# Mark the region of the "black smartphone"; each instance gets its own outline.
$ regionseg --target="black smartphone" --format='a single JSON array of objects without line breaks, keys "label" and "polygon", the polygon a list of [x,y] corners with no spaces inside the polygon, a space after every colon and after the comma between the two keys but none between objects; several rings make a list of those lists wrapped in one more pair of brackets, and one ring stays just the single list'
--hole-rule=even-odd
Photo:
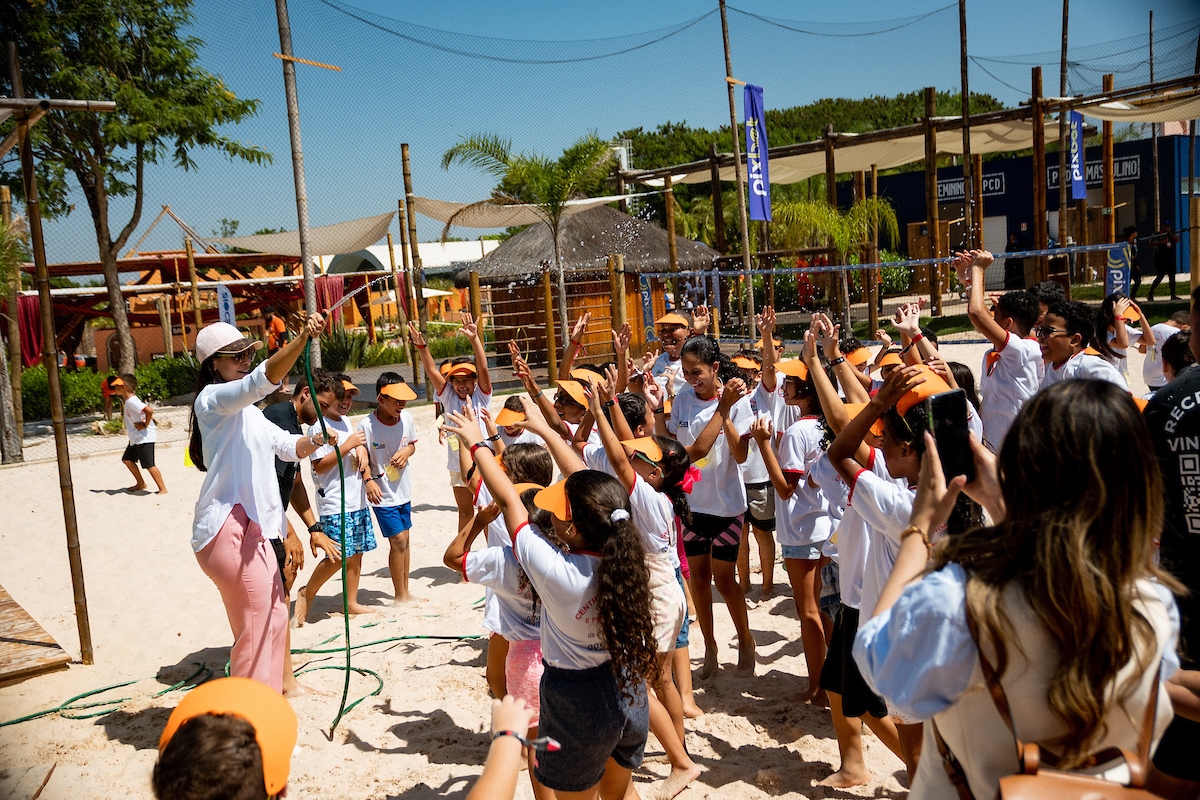
[{"label": "black smartphone", "polygon": [[935,440],[947,482],[959,475],[966,475],[968,483],[975,480],[975,467],[969,439],[968,414],[968,404],[964,390],[958,389],[929,396],[925,401],[925,407],[929,429]]}]

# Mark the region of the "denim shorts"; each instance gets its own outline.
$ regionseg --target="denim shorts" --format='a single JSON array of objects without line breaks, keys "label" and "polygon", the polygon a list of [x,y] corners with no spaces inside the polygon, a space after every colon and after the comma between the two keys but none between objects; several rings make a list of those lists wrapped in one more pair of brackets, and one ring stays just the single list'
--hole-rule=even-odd
[{"label": "denim shorts", "polygon": [[[689,645],[689,637],[690,619],[685,607],[682,624],[676,639],[675,645],[675,649],[687,648]],[[681,588],[685,593],[686,599],[686,591],[681,569],[676,567],[676,576]]]},{"label": "denim shorts", "polygon": [[382,507],[378,506],[372,507],[376,521],[384,538],[391,538],[397,534],[411,529],[411,503],[405,503],[399,506]]},{"label": "denim shorts", "polygon": [[[344,515],[345,523],[345,544],[342,548],[344,559],[375,549],[377,545],[374,532],[370,509],[364,508],[353,512],[348,512]],[[326,535],[335,543],[340,545],[341,525],[342,515],[322,515],[320,519]]]},{"label": "denim shorts", "polygon": [[791,545],[784,545],[781,547],[782,557],[785,559],[811,560],[819,560],[821,557],[821,544],[814,545],[803,545],[799,546]]},{"label": "denim shorts", "polygon": [[589,669],[571,670],[545,665],[540,687],[540,708],[539,735],[552,737],[562,745],[560,751],[539,753],[533,774],[545,786],[558,791],[581,792],[593,787],[601,780],[610,756],[620,766],[631,770],[641,765],[648,734],[648,701],[644,681],[634,687],[632,700],[622,695],[610,662]]}]

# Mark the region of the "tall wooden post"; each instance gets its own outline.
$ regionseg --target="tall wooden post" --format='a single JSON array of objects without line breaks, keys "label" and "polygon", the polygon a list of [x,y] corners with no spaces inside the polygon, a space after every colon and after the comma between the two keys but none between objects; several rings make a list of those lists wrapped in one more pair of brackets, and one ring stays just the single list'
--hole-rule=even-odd
[{"label": "tall wooden post", "polygon": [[[823,136],[824,141],[826,201],[830,207],[836,211],[837,205],[834,133],[832,124],[827,124]],[[844,330],[849,331],[851,326],[845,322],[849,311],[843,304],[843,294],[841,290],[841,275],[826,273],[828,277],[827,284],[830,289],[834,319],[842,319]],[[829,264],[834,264],[839,260],[837,251],[831,247],[829,254]]]},{"label": "tall wooden post", "polygon": [[192,241],[190,237],[185,237],[185,250],[190,279],[194,321],[197,334],[203,325],[197,274],[194,259],[194,253]]},{"label": "tall wooden post", "polygon": [[[853,191],[855,204],[866,198],[866,173],[860,170],[855,172],[853,176]],[[866,300],[866,287],[871,275],[869,270],[859,270],[859,277],[861,284],[860,298]],[[870,245],[858,247],[859,263],[868,263],[870,259]],[[849,330],[846,335],[851,335]]]},{"label": "tall wooden post", "polygon": [[[66,432],[62,390],[58,361],[57,340],[53,316],[50,281],[44,243],[37,179],[30,130],[22,124],[24,130],[21,139],[21,167],[39,299],[43,346],[43,363],[46,369],[60,490],[82,663],[89,666],[95,662],[86,597],[68,442]],[[8,56],[12,86],[18,90],[13,93],[18,97],[22,95],[19,65],[15,43],[8,42]]]},{"label": "tall wooden post", "polygon": [[[881,290],[880,280],[881,270],[873,270],[866,277],[866,293],[868,309],[868,326],[867,337],[873,337],[875,331],[879,329],[878,294]],[[878,264],[881,260],[879,245],[879,222],[877,212],[874,216],[871,235],[872,250],[871,261]],[[873,164],[870,171],[870,197],[878,197],[878,171],[877,166]]]},{"label": "tall wooden post", "polygon": [[[407,245],[407,213],[404,199],[399,199],[398,204],[398,226],[400,238],[400,248],[403,264],[403,272],[405,279],[403,290],[409,310],[406,316],[406,321],[413,319],[413,314],[417,314],[414,283],[412,277],[409,249]],[[414,385],[419,385],[421,381],[420,361],[416,348],[405,333],[404,339],[408,342],[408,349],[412,371]],[[396,287],[397,305],[401,307],[400,298],[401,287],[398,282]]]},{"label": "tall wooden post", "polygon": [[156,309],[158,313],[163,336],[164,349],[164,353],[167,358],[174,358],[173,338],[171,329],[170,314],[166,298],[161,296],[155,300]]},{"label": "tall wooden post", "polygon": [[[15,269],[11,278],[11,284],[8,288],[9,319],[8,323],[11,391],[13,400],[15,423],[15,429],[19,440],[23,439],[23,414],[22,381],[23,362],[19,318],[18,299],[21,288],[21,269]],[[6,226],[12,225],[12,205],[10,188],[6,185],[0,185],[0,216]]]},{"label": "tall wooden post", "polygon": [[[1034,66],[1031,73],[1032,94],[1030,104],[1032,112],[1033,140],[1032,169],[1033,173],[1034,239],[1034,249],[1041,250],[1048,248],[1047,184],[1043,96],[1042,91],[1042,67]],[[1040,282],[1049,279],[1048,262],[1045,257],[1038,257],[1035,262],[1036,280]]]},{"label": "tall wooden post", "polygon": [[742,253],[742,266],[747,282],[746,300],[747,304],[747,320],[750,339],[757,338],[753,290],[753,277],[750,273],[751,268],[748,217],[746,203],[746,189],[742,173],[742,157],[738,129],[729,41],[726,5],[725,0],[719,0],[719,7],[722,29],[728,98],[730,117],[739,217],[739,225]]},{"label": "tall wooden post", "polygon": [[[411,254],[411,270],[414,302],[420,333],[427,338],[428,311],[424,300],[423,288],[424,284],[422,263],[419,253],[415,216],[413,205],[414,201],[408,143],[401,143],[401,149],[408,241]],[[414,362],[414,377],[418,363]]]},{"label": "tall wooden post", "polygon": [[[480,281],[478,271],[472,270],[469,273],[469,296],[471,313],[476,322],[482,326],[482,311]],[[482,327],[480,327],[480,334],[482,337]]]},{"label": "tall wooden post", "polygon": [[[665,223],[668,243],[669,272],[678,274],[677,246],[675,224],[673,185],[671,176],[667,174],[664,178]],[[682,308],[681,287],[681,280],[675,276],[672,281],[672,289],[675,300],[676,309]]]},{"label": "tall wooden post", "polygon": [[[758,240],[759,244],[757,261],[759,269],[771,269],[771,259],[765,254],[770,250],[769,225],[768,221],[759,221],[758,230]],[[765,275],[765,284],[767,296],[766,304],[775,307],[775,277],[773,271]]]},{"label": "tall wooden post", "polygon": [[984,213],[982,189],[983,179],[983,163],[981,154],[972,155],[973,163],[973,171],[975,178],[972,184],[974,199],[972,206],[972,216],[971,223],[973,231],[972,240],[978,248],[983,246],[983,227]]},{"label": "tall wooden post", "polygon": [[558,380],[557,369],[556,340],[554,314],[554,302],[550,270],[548,267],[543,270],[542,277],[544,320],[547,356],[548,381],[555,384]]},{"label": "tall wooden post", "polygon": [[710,143],[710,187],[714,219],[714,250],[723,255],[727,254],[726,234],[723,209],[723,196],[720,178],[716,144]]},{"label": "tall wooden post", "polygon": [[982,180],[979,170],[973,169],[976,165],[971,152],[968,66],[966,0],[959,0],[961,105],[962,126],[961,131],[962,136],[965,216],[969,231],[969,243],[974,249],[982,246],[982,228],[974,227],[976,194],[973,187]]},{"label": "tall wooden post", "polygon": [[[924,90],[925,112],[925,186],[927,221],[929,229],[931,258],[938,259],[942,258],[937,186],[936,111],[936,88],[927,86]],[[941,282],[942,271],[940,263],[928,266],[931,316],[942,316]]]},{"label": "tall wooden post", "polygon": [[[1058,228],[1057,242],[1060,247],[1064,246],[1067,234],[1066,218],[1068,203],[1069,148],[1068,143],[1068,129],[1069,111],[1064,105],[1059,112],[1059,139]],[[1062,16],[1059,96],[1064,99],[1067,94],[1067,82],[1068,22],[1069,0],[1062,0]]]},{"label": "tall wooden post", "polygon": [[615,328],[619,331],[621,327],[628,322],[628,315],[626,301],[626,273],[624,269],[624,258],[622,253],[613,255],[613,268],[615,279],[615,287],[614,296],[616,308]]},{"label": "tall wooden post", "polygon": [[364,277],[366,301],[366,318],[369,342],[373,344],[377,342],[376,332],[371,303],[372,295],[369,278]]},{"label": "tall wooden post", "polygon": [[[1159,152],[1159,124],[1151,122],[1151,143],[1153,194],[1153,220],[1154,231],[1156,235],[1161,229],[1161,198]],[[1155,77],[1154,34],[1153,9],[1149,13],[1149,71],[1150,83],[1154,85]]]}]

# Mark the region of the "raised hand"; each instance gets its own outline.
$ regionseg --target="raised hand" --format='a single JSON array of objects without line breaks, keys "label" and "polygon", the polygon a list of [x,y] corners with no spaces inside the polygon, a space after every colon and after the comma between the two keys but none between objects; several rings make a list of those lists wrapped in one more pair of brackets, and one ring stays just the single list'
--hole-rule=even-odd
[{"label": "raised hand", "polygon": [[314,313],[307,318],[306,325],[306,333],[310,339],[315,339],[319,338],[324,329],[325,323],[325,318],[319,313]]},{"label": "raised hand", "polygon": [[478,327],[472,316],[469,312],[461,312],[461,318],[462,322],[461,333],[473,342],[477,340],[479,335]]},{"label": "raised hand", "polygon": [[663,389],[648,371],[643,373],[643,392],[653,411],[657,411],[664,408],[665,394]]},{"label": "raised hand", "polygon": [[877,329],[875,332],[875,338],[883,344],[885,348],[890,348],[892,344],[892,340],[889,334],[882,329]]},{"label": "raised hand", "polygon": [[642,371],[649,371],[657,360],[661,351],[657,348],[651,350],[649,349],[643,353],[642,362]]},{"label": "raised hand", "polygon": [[734,378],[724,384],[718,406],[718,408],[724,412],[728,412],[731,407],[747,393],[745,382],[738,378]]},{"label": "raised hand", "polygon": [[[473,413],[469,418],[466,414],[451,412],[446,415],[443,427],[447,433],[457,435],[462,443],[469,447],[482,441],[483,437]],[[463,411],[469,411],[468,405]]]},{"label": "raised hand", "polygon": [[515,426],[523,430],[527,430],[544,438],[555,435],[553,430],[542,415],[534,402],[529,397],[519,397],[526,419],[516,422]]},{"label": "raised hand", "polygon": [[424,337],[420,331],[417,322],[413,321],[409,321],[408,326],[408,335],[410,343],[419,348],[425,347],[427,343]]},{"label": "raised hand", "polygon": [[884,383],[874,399],[885,407],[890,408],[909,391],[926,380],[921,373],[921,367],[916,364],[895,369]]},{"label": "raised hand", "polygon": [[756,322],[759,329],[762,333],[765,342],[774,331],[777,323],[775,309],[771,306],[764,306],[761,313],[756,316]]},{"label": "raised hand", "polygon": [[816,328],[821,325],[818,321],[813,323],[805,333],[801,354],[801,359],[807,361],[815,358],[817,353],[816,346],[818,336]]},{"label": "raised hand", "polygon": [[618,373],[616,367],[610,366],[605,370],[604,380],[595,382],[595,386],[600,397],[605,402],[616,398],[617,394]]},{"label": "raised hand", "polygon": [[703,334],[709,330],[710,322],[710,313],[708,307],[704,305],[700,305],[693,310],[692,329],[694,333]]},{"label": "raised hand", "polygon": [[1114,307],[1114,312],[1116,317],[1122,318],[1126,318],[1126,312],[1133,306],[1133,302],[1128,297],[1122,297],[1115,302]]},{"label": "raised hand", "polygon": [[622,325],[621,331],[611,330],[616,354],[619,358],[628,351],[632,338],[632,330],[630,324],[627,322]]},{"label": "raised hand", "polygon": [[570,338],[578,344],[582,344],[582,339],[586,331],[591,318],[591,312],[586,312],[576,320],[571,331]]},{"label": "raised hand", "polygon": [[763,416],[755,419],[751,424],[750,433],[754,438],[761,445],[770,441],[772,437],[772,424],[771,419],[767,416]]},{"label": "raised hand", "polygon": [[921,306],[917,303],[910,303],[899,306],[893,318],[893,326],[901,333],[913,338],[920,334],[920,314]]}]

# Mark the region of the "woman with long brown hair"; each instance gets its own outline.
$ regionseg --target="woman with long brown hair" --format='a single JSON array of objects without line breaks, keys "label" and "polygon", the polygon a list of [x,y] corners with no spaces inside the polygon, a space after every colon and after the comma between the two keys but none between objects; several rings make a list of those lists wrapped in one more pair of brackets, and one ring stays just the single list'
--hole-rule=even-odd
[{"label": "woman with long brown hair", "polygon": [[[904,713],[929,721],[912,797],[958,797],[944,765],[956,762],[975,798],[992,798],[1002,777],[1019,771],[1014,739],[1037,744],[1062,767],[1100,774],[1104,765],[1088,765],[1088,756],[1113,746],[1135,753],[1151,697],[1158,700],[1150,716],[1155,741],[1171,717],[1170,700],[1158,686],[1176,670],[1179,618],[1171,591],[1177,584],[1155,566],[1154,551],[1163,518],[1163,485],[1146,424],[1128,394],[1108,382],[1071,380],[1045,390],[1023,407],[996,458],[974,441],[977,477],[970,486],[958,475],[947,486],[931,437],[927,444],[916,502],[892,573],[870,619],[859,628],[853,653],[870,685]],[[945,538],[932,550],[933,570],[927,573],[929,533],[943,524],[963,488],[987,510],[994,524]],[[1014,731],[1009,730],[989,689],[988,673],[1006,696]],[[1124,462],[1116,478],[1110,464],[1118,453]]]}]

